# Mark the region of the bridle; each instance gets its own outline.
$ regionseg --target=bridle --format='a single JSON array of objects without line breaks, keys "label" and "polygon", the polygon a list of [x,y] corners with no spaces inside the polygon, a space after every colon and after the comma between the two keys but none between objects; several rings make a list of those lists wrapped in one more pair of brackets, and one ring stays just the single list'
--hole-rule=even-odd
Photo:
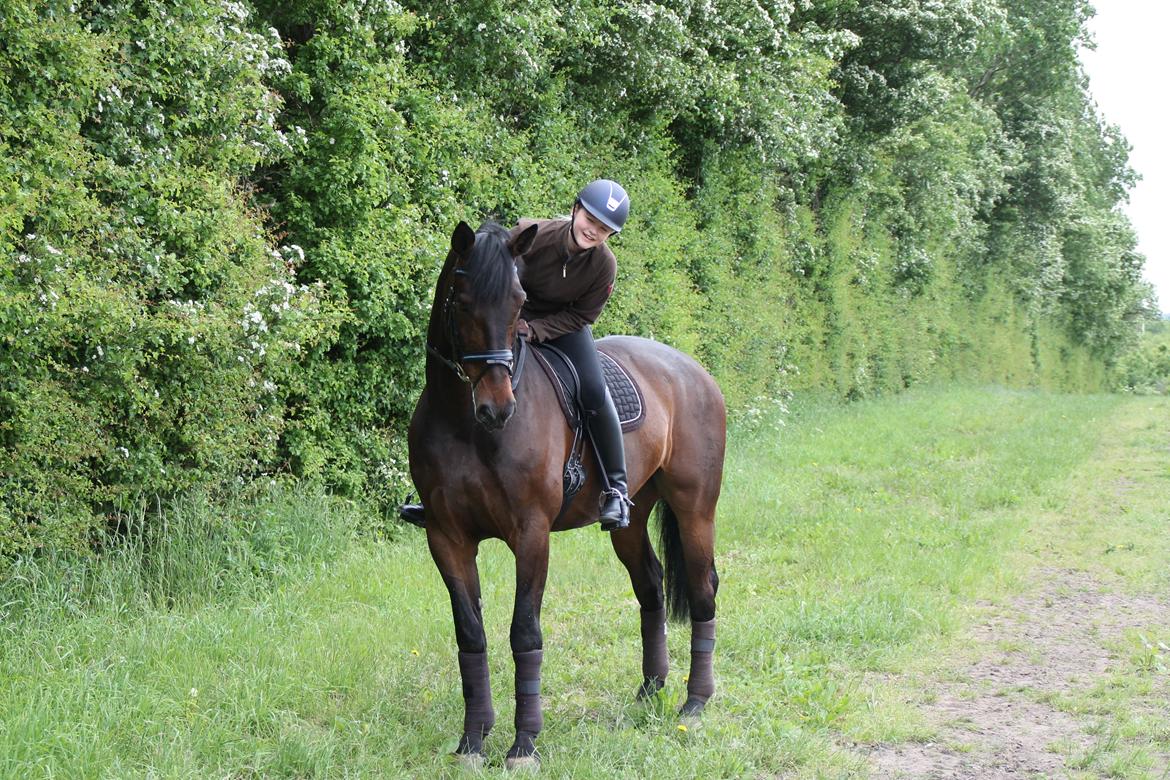
[{"label": "bridle", "polygon": [[[448,286],[447,294],[443,304],[442,319],[452,354],[452,358],[445,357],[430,342],[426,343],[427,351],[452,370],[461,381],[471,386],[473,393],[478,383],[486,375],[486,371],[473,382],[463,367],[464,363],[483,363],[489,366],[500,365],[506,369],[515,387],[518,376],[514,371],[516,361],[513,349],[501,349],[478,352],[462,353],[454,320],[454,310],[456,305],[454,301],[455,287],[453,283]],[[466,275],[466,270],[456,268],[453,273],[457,275]]]}]

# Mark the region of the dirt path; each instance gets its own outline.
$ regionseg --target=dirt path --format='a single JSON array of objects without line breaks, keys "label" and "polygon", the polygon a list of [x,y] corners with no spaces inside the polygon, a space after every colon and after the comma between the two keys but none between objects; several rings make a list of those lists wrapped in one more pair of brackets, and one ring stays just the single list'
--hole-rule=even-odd
[{"label": "dirt path", "polygon": [[[872,776],[896,778],[1014,778],[1066,776],[1073,773],[1067,757],[1085,753],[1094,743],[1092,718],[1073,716],[1053,705],[1053,698],[1088,688],[1102,680],[1115,661],[1108,646],[1128,629],[1165,625],[1170,613],[1170,602],[1144,596],[1125,596],[1110,592],[1084,573],[1050,569],[1039,572],[1044,585],[1036,592],[1017,600],[1005,612],[977,626],[971,633],[971,643],[989,650],[980,660],[960,670],[953,681],[940,683],[936,698],[922,706],[927,719],[939,729],[934,742],[876,746],[870,754]],[[1168,758],[1163,754],[1153,776],[1165,775]]]},{"label": "dirt path", "polygon": [[[966,634],[958,652],[968,660],[942,664],[924,679],[911,677],[895,681],[899,688],[919,691],[917,706],[933,735],[932,741],[872,745],[867,751],[871,776],[882,778],[950,778],[1119,777],[1170,778],[1170,595],[1163,587],[1140,589],[1124,583],[1131,566],[1164,573],[1170,521],[1165,499],[1170,482],[1170,447],[1164,406],[1136,400],[1119,410],[1094,456],[1070,481],[1066,504],[1060,509],[1031,516],[1029,591],[1006,604],[983,604],[985,615]],[[1149,648],[1145,669],[1135,667],[1135,649]]]}]

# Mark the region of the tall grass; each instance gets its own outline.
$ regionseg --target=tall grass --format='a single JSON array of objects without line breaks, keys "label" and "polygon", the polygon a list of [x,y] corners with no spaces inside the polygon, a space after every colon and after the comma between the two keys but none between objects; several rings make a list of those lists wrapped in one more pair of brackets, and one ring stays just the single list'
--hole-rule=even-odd
[{"label": "tall grass", "polygon": [[1,618],[25,622],[36,619],[38,613],[86,614],[107,609],[130,613],[149,609],[203,604],[223,595],[264,587],[307,562],[332,558],[352,543],[359,521],[353,508],[321,494],[274,486],[261,498],[241,498],[215,502],[200,494],[164,506],[141,504],[117,515],[112,525],[119,529],[88,554],[49,552],[8,561],[0,587]]},{"label": "tall grass", "polygon": [[[661,700],[645,706],[632,702],[639,676],[637,605],[605,536],[592,529],[554,536],[544,614],[546,727],[540,742],[547,777],[725,777],[853,773],[864,761],[845,747],[851,739],[883,738],[913,729],[913,719],[873,699],[867,680],[930,648],[964,622],[969,601],[1014,576],[1007,559],[1035,508],[1058,500],[1068,475],[1090,452],[1120,401],[1113,397],[1056,395],[988,389],[928,389],[845,406],[799,401],[784,423],[736,431],[730,451],[718,529],[719,599],[718,690],[701,729],[681,730],[673,714],[683,695],[688,631],[673,627],[668,642],[675,667]],[[463,717],[448,599],[419,533],[390,544],[354,537],[361,519],[343,505],[313,494],[279,493],[225,510],[205,501],[173,508],[164,527],[85,562],[45,559],[18,565],[0,591],[0,777],[432,777],[445,775]],[[512,676],[508,637],[515,571],[505,546],[490,541],[481,548],[480,567],[498,724],[487,746],[498,759],[510,740]]]},{"label": "tall grass", "polygon": [[[193,756],[190,744],[170,755],[194,721],[201,679],[209,679],[228,653],[228,645],[264,641],[264,605],[273,595],[351,548],[359,519],[352,507],[321,494],[275,487],[260,498],[215,502],[197,495],[164,507],[138,507],[120,516],[121,533],[90,555],[49,553],[10,562],[0,595],[0,710],[6,714],[0,727],[0,776],[14,777],[198,776],[202,771],[167,769],[176,763],[189,766]],[[157,754],[145,762],[140,755],[144,739]]]}]

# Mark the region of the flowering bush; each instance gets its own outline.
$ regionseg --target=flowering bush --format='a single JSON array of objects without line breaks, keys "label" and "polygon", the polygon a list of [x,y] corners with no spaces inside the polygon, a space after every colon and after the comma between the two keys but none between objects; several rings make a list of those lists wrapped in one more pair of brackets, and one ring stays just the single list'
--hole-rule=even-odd
[{"label": "flowering bush", "polygon": [[282,385],[302,352],[332,317],[319,289],[298,283],[290,257],[272,251],[267,234],[241,187],[240,175],[287,152],[293,144],[274,122],[280,101],[261,78],[289,68],[273,35],[251,31],[249,13],[240,3],[191,2],[105,4],[88,19],[51,4],[19,4],[0,23],[9,78],[0,87],[0,136],[21,177],[5,176],[17,197],[5,200],[3,250],[10,259],[0,277],[0,551],[82,543],[118,505],[199,487],[231,486],[276,466],[277,445],[284,426]]}]

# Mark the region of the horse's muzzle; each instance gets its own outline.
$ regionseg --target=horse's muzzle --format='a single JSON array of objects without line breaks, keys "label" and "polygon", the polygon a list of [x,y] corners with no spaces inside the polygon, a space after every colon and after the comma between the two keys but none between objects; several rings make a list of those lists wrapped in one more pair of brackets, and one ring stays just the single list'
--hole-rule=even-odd
[{"label": "horse's muzzle", "polygon": [[482,427],[491,432],[501,430],[506,424],[515,412],[516,405],[515,400],[511,400],[501,405],[486,403],[481,403],[476,406],[475,413],[476,420]]},{"label": "horse's muzzle", "polygon": [[477,423],[489,432],[496,432],[503,428],[515,412],[516,400],[511,387],[511,375],[499,366],[492,366],[473,383],[471,396],[474,415]]}]

